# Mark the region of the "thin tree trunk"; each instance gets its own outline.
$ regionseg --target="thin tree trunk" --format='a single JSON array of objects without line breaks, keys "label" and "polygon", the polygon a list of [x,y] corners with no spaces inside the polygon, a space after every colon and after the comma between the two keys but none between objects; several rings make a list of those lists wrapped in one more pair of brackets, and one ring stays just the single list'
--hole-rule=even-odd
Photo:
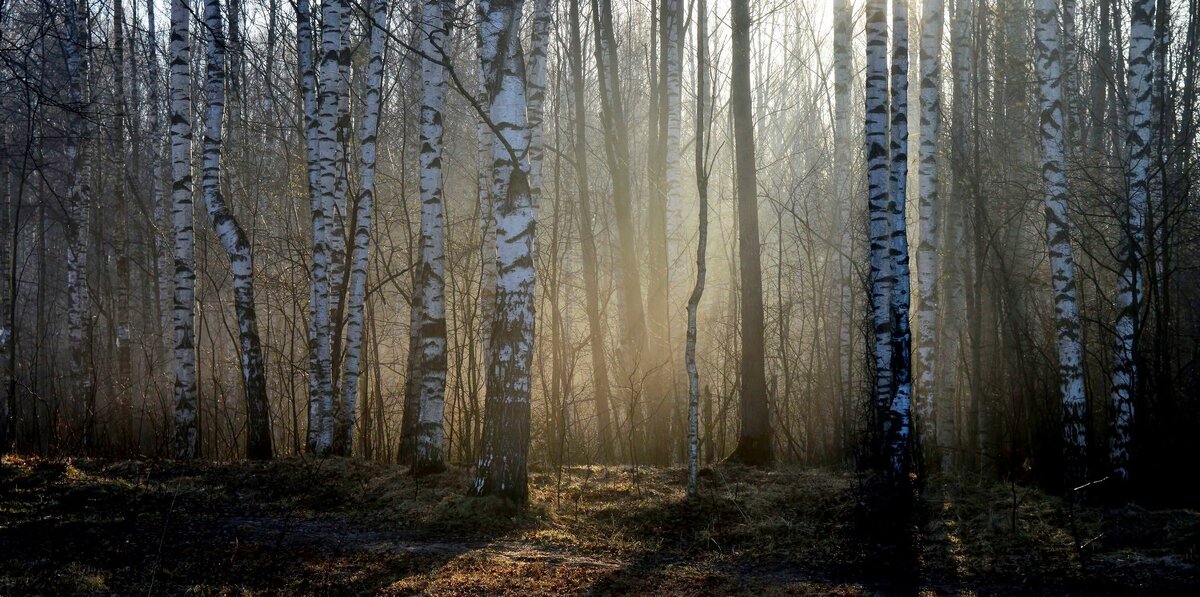
[{"label": "thin tree trunk", "polygon": [[[853,286],[851,206],[853,202],[852,151],[854,135],[851,123],[851,90],[854,68],[851,48],[853,27],[850,0],[834,0],[834,55],[835,99],[834,133],[835,137],[834,160],[837,218],[835,231],[838,238],[837,279],[837,319],[838,331],[837,360],[839,402],[843,413],[850,411],[849,404],[855,392],[852,367],[853,305]],[[840,426],[844,421],[844,416],[834,423]],[[844,428],[837,436],[844,439]]]},{"label": "thin tree trunk", "polygon": [[[346,353],[341,380],[342,386],[342,411],[348,414],[338,432],[339,439],[348,454],[353,444],[361,366],[364,329],[364,311],[369,262],[370,237],[375,189],[376,149],[383,74],[383,58],[388,34],[387,0],[373,0],[369,37],[369,54],[365,77],[360,138],[360,189],[356,204],[353,253],[347,300]],[[364,410],[364,433],[370,434],[369,408]],[[364,458],[369,458],[369,441],[362,444],[366,448]]]},{"label": "thin tree trunk", "polygon": [[[938,255],[939,245],[938,214],[939,202],[938,151],[941,116],[941,48],[943,33],[943,0],[924,0],[923,7],[920,49],[920,85],[921,103],[919,153],[919,203],[918,288],[919,298],[917,319],[918,337],[917,364],[918,376],[915,394],[915,413],[922,444],[930,454],[935,447],[935,422],[934,415],[937,356],[936,351],[936,331],[938,311]],[[941,436],[936,438],[936,444],[941,444]]]},{"label": "thin tree trunk", "polygon": [[953,89],[951,107],[952,122],[950,159],[952,188],[950,198],[945,204],[942,256],[941,260],[943,299],[941,306],[939,361],[946,364],[938,374],[935,405],[943,469],[953,469],[958,458],[958,427],[959,381],[962,359],[962,315],[966,310],[965,281],[967,273],[965,258],[959,249],[965,244],[965,207],[968,185],[968,167],[973,153],[967,137],[973,125],[970,111],[973,52],[971,33],[975,6],[975,0],[956,0],[951,31]]},{"label": "thin tree trunk", "polygon": [[890,398],[885,433],[889,440],[889,455],[891,459],[891,472],[895,479],[906,482],[908,473],[911,430],[911,333],[909,321],[910,301],[910,271],[905,210],[907,202],[908,154],[908,64],[909,60],[908,37],[907,0],[892,0],[893,19],[892,30],[891,109],[889,199],[888,210],[890,214],[889,249],[894,278],[891,297],[891,310],[892,370],[894,393]]},{"label": "thin tree trunk", "polygon": [[1041,109],[1042,176],[1045,189],[1045,203],[1047,235],[1055,309],[1060,394],[1063,408],[1063,430],[1067,488],[1086,478],[1085,402],[1082,339],[1075,276],[1070,237],[1065,166],[1061,58],[1058,41],[1059,35],[1055,0],[1036,0],[1036,61],[1040,83]]},{"label": "thin tree trunk", "polygon": [[222,124],[225,96],[225,38],[218,0],[205,0],[204,19],[209,36],[205,87],[207,103],[203,144],[202,193],[213,226],[229,258],[234,281],[235,307],[239,328],[242,373],[247,410],[247,456],[252,459],[270,459],[273,453],[269,411],[261,346],[258,333],[255,306],[252,251],[245,233],[224,201],[221,189],[221,146]]},{"label": "thin tree trunk", "polygon": [[1110,456],[1114,474],[1122,480],[1129,481],[1135,394],[1138,387],[1137,341],[1140,324],[1143,278],[1141,269],[1146,232],[1146,214],[1151,193],[1152,129],[1152,113],[1151,98],[1153,89],[1155,0],[1135,0],[1131,5],[1131,16],[1128,67],[1128,130],[1126,144],[1129,163],[1126,176],[1129,193],[1122,243],[1120,272],[1115,300],[1116,313],[1114,359],[1111,383],[1112,433],[1110,441]]},{"label": "thin tree trunk", "polygon": [[310,358],[312,368],[310,390],[315,390],[310,397],[309,428],[309,449],[317,454],[329,454],[334,448],[334,427],[337,414],[334,403],[332,369],[332,319],[337,255],[334,249],[334,237],[341,220],[337,217],[338,167],[341,162],[342,147],[337,128],[340,106],[342,19],[347,16],[343,0],[327,0],[321,7],[322,33],[320,52],[316,129],[316,167],[317,193],[313,200],[314,257],[313,279],[315,305],[313,309],[313,332],[310,336],[315,357]]},{"label": "thin tree trunk", "polygon": [[696,93],[695,132],[695,164],[699,211],[696,282],[687,304],[686,366],[689,382],[688,423],[688,496],[692,498],[698,497],[700,386],[696,357],[698,307],[704,291],[706,272],[706,254],[708,217],[707,131],[708,123],[707,104],[708,84],[708,61],[707,0],[699,0],[697,18]]},{"label": "thin tree trunk", "polygon": [[328,359],[320,347],[328,345],[328,327],[325,323],[328,317],[328,246],[325,240],[327,221],[324,199],[320,186],[321,167],[319,142],[318,93],[313,51],[312,17],[309,0],[296,0],[298,67],[304,116],[303,135],[306,149],[307,185],[310,202],[311,228],[313,243],[313,264],[310,273],[310,291],[308,332],[309,378],[309,403],[307,449],[315,452],[329,407],[321,395]]},{"label": "thin tree trunk", "polygon": [[611,462],[614,456],[610,399],[611,395],[605,344],[605,330],[601,312],[595,234],[592,227],[593,210],[591,201],[586,134],[587,128],[584,91],[583,53],[580,27],[579,0],[570,0],[570,66],[572,74],[575,138],[573,143],[579,204],[576,210],[580,239],[593,378],[593,392],[596,411],[599,459],[603,463]]},{"label": "thin tree trunk", "polygon": [[890,246],[891,215],[888,208],[888,130],[887,13],[885,0],[868,0],[866,17],[867,61],[865,108],[866,112],[865,129],[869,215],[871,302],[873,310],[874,336],[874,408],[880,417],[889,408],[894,389],[892,377],[891,296],[895,278],[891,267]]},{"label": "thin tree trunk", "polygon": [[126,130],[127,92],[125,84],[125,41],[124,8],[121,0],[113,0],[113,62],[114,90],[116,110],[113,119],[112,145],[116,153],[116,178],[113,197],[115,225],[112,230],[115,253],[115,334],[116,377],[114,385],[119,412],[118,417],[119,440],[125,447],[136,445],[132,437],[132,362],[130,322],[130,248],[128,238],[129,224],[126,186],[128,177]]},{"label": "thin tree trunk", "polygon": [[634,223],[633,190],[630,172],[629,141],[618,68],[616,41],[611,0],[593,0],[592,5],[596,47],[596,56],[602,121],[605,132],[605,151],[612,182],[613,207],[617,226],[618,258],[616,268],[620,286],[619,307],[622,314],[621,354],[623,367],[622,377],[635,384],[631,391],[628,427],[630,434],[637,435],[642,431],[640,422],[642,406],[636,401],[642,390],[636,385],[645,374],[643,357],[647,352],[646,322],[642,302],[638,247]]},{"label": "thin tree trunk", "polygon": [[446,379],[445,258],[442,155],[443,147],[443,111],[446,90],[445,67],[438,63],[444,60],[447,35],[443,0],[425,0],[419,34],[422,53],[422,101],[420,117],[420,186],[421,212],[419,257],[415,267],[411,317],[412,328],[406,402],[416,404],[416,412],[406,412],[405,416],[416,416],[414,424],[404,423],[403,430],[412,434],[411,440],[400,442],[412,446],[412,454],[401,454],[401,462],[411,462],[414,475],[437,472],[444,468],[442,450],[444,398]]},{"label": "thin tree trunk", "polygon": [[189,69],[191,8],[187,0],[172,0],[169,51],[170,120],[172,189],[171,194],[174,243],[173,341],[175,382],[174,389],[175,411],[175,457],[182,459],[195,459],[199,454],[197,416],[197,388],[194,314],[195,310],[195,248],[193,190],[191,166],[192,138],[191,109],[191,85]]},{"label": "thin tree trunk", "polygon": [[64,44],[70,81],[70,100],[73,108],[66,148],[67,161],[72,167],[72,182],[69,194],[69,223],[67,229],[68,338],[70,349],[69,379],[76,406],[83,408],[83,446],[85,451],[92,448],[95,408],[90,367],[91,299],[87,282],[90,239],[91,191],[92,166],[90,147],[91,142],[89,70],[90,36],[89,12],[87,2],[71,0],[65,14],[68,31],[68,43]]},{"label": "thin tree trunk", "polygon": [[670,311],[671,299],[670,266],[675,255],[670,239],[674,231],[670,218],[676,227],[681,219],[679,205],[679,137],[681,102],[681,76],[680,43],[682,36],[682,13],[679,0],[661,0],[658,22],[660,68],[656,71],[655,100],[650,117],[652,154],[649,158],[651,201],[647,207],[646,234],[649,253],[647,296],[660,299],[647,301],[647,323],[652,359],[643,363],[650,378],[646,387],[648,431],[647,461],[657,464],[669,464],[671,460],[671,414],[675,412],[672,395],[674,371],[670,333]]}]

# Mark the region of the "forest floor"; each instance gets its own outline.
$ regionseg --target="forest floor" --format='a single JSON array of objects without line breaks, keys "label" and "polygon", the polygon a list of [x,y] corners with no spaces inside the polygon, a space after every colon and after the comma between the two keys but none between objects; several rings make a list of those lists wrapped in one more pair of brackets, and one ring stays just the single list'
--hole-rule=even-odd
[{"label": "forest floor", "polygon": [[456,469],[417,482],[397,467],[344,459],[215,464],[148,461],[48,460],[7,457],[0,463],[0,594],[377,594],[560,594],[564,593],[751,594],[1130,594],[1199,593],[1200,513],[1189,510],[1146,510],[1136,506],[1081,508],[1070,518],[1061,500],[1024,487],[934,480],[899,541],[872,532],[860,482],[851,474],[811,469],[752,470],[724,464],[703,470],[700,500],[685,499],[682,469],[571,467],[531,472],[531,508],[516,512],[497,500],[465,498],[466,470]]}]

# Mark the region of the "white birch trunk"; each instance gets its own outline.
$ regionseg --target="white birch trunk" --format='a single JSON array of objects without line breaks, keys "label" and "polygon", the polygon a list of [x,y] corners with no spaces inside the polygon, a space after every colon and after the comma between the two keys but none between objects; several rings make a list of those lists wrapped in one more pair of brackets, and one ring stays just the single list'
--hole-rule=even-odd
[{"label": "white birch trunk", "polygon": [[908,166],[908,66],[909,62],[907,0],[892,0],[893,19],[892,29],[891,108],[889,203],[891,241],[889,247],[894,279],[891,298],[892,381],[895,393],[891,397],[885,432],[890,441],[891,473],[899,480],[906,481],[909,468],[909,454],[911,430],[911,398],[912,394],[910,308],[910,273],[906,218]]},{"label": "white birch trunk", "polygon": [[1129,194],[1122,243],[1120,271],[1115,300],[1116,313],[1114,358],[1111,383],[1112,431],[1110,441],[1110,456],[1114,474],[1122,480],[1129,480],[1134,409],[1134,398],[1139,383],[1137,365],[1137,340],[1143,291],[1142,263],[1146,233],[1146,216],[1151,192],[1152,130],[1152,104],[1154,61],[1154,17],[1156,8],[1154,0],[1134,0],[1131,5],[1127,92],[1128,96],[1128,127],[1126,145],[1129,162],[1126,175]]},{"label": "white birch trunk", "polygon": [[151,117],[150,123],[152,146],[147,170],[151,183],[151,195],[153,199],[153,221],[155,228],[154,238],[156,251],[155,279],[158,304],[157,321],[166,353],[171,354],[174,348],[173,331],[169,332],[173,327],[173,262],[172,247],[168,246],[173,243],[173,225],[169,219],[170,199],[164,191],[163,157],[169,154],[169,139],[163,130],[163,114],[160,99],[160,74],[159,51],[154,0],[147,0],[147,25],[146,58],[148,65],[150,82],[148,86]]},{"label": "white birch trunk", "polygon": [[934,410],[936,369],[936,332],[938,309],[938,268],[939,232],[938,228],[939,188],[937,149],[939,144],[941,112],[941,46],[943,34],[943,0],[924,0],[922,8],[920,51],[920,96],[921,102],[919,152],[919,240],[917,258],[919,300],[917,318],[917,381],[915,393],[915,416],[923,446],[929,449],[935,448],[935,431]]},{"label": "white birch trunk", "polygon": [[494,145],[493,190],[497,248],[497,278],[495,318],[488,375],[483,434],[472,491],[476,495],[497,495],[523,504],[527,499],[527,456],[529,444],[531,364],[534,347],[534,308],[536,273],[533,260],[533,240],[537,228],[528,180],[529,131],[526,120],[525,64],[520,44],[522,0],[480,0],[480,54],[490,85],[490,118],[500,134]]},{"label": "white birch trunk", "polygon": [[543,181],[543,157],[544,153],[543,124],[544,104],[546,87],[548,47],[550,38],[553,15],[553,0],[534,0],[532,19],[532,32],[529,59],[529,71],[527,84],[528,94],[528,116],[530,132],[529,158],[530,164],[530,188],[534,203],[535,219],[539,210]]},{"label": "white birch trunk", "polygon": [[1063,433],[1068,486],[1084,479],[1086,474],[1085,397],[1082,338],[1068,214],[1063,121],[1062,70],[1056,0],[1037,0],[1035,7],[1036,66],[1040,83],[1041,117],[1042,174],[1045,191],[1046,231],[1050,257],[1051,279],[1054,296],[1060,391],[1063,411]]},{"label": "white birch trunk", "polygon": [[247,456],[253,459],[269,459],[273,452],[264,370],[255,309],[252,251],[247,236],[226,204],[221,189],[221,159],[222,125],[225,96],[225,38],[218,0],[205,0],[204,23],[209,37],[205,83],[206,105],[201,184],[204,201],[214,229],[229,258],[233,279],[235,307],[239,328],[241,361],[249,431],[247,442]]},{"label": "white birch trunk", "polygon": [[326,379],[322,365],[328,364],[319,348],[328,344],[328,326],[324,324],[328,317],[328,265],[329,253],[326,238],[327,220],[324,199],[320,189],[319,121],[317,111],[317,82],[313,58],[312,17],[309,0],[298,0],[296,6],[298,63],[304,114],[303,134],[306,148],[307,175],[313,243],[313,264],[310,274],[310,295],[308,336],[309,350],[309,424],[307,444],[310,451],[316,451],[317,440],[327,420],[328,404],[321,398],[322,382]]},{"label": "white birch trunk", "polygon": [[[494,136],[484,117],[479,117],[477,124],[477,186],[480,221],[480,279],[479,283],[480,321],[480,346],[485,374],[490,361],[492,324],[494,317],[496,278],[496,245],[492,190],[492,157]],[[488,82],[483,61],[482,40],[477,43],[476,99],[480,106],[489,107]]]},{"label": "white birch trunk", "polygon": [[867,168],[870,252],[871,301],[873,312],[874,334],[874,398],[876,411],[882,416],[890,406],[893,389],[892,379],[891,296],[895,279],[890,257],[892,219],[888,207],[889,183],[888,136],[888,79],[887,8],[886,0],[868,0],[866,7],[866,42],[867,60],[865,106],[865,145]]},{"label": "white birch trunk", "polygon": [[334,162],[335,176],[334,191],[326,208],[326,238],[329,248],[328,278],[329,282],[330,344],[330,369],[329,388],[333,442],[331,448],[333,453],[348,455],[350,447],[342,443],[339,429],[348,429],[352,415],[342,410],[342,403],[334,398],[334,389],[338,387],[342,354],[342,338],[347,280],[347,235],[349,180],[349,145],[351,132],[350,101],[349,91],[351,78],[350,49],[350,29],[354,17],[350,0],[339,0],[335,9],[340,9],[336,50],[337,72],[337,103],[334,124],[336,141]]},{"label": "white birch trunk", "polygon": [[[661,76],[665,78],[666,97],[665,101],[666,137],[664,141],[665,161],[664,167],[666,206],[666,253],[668,278],[680,250],[679,240],[684,233],[682,227],[684,218],[681,195],[681,158],[680,154],[682,89],[682,61],[684,13],[681,0],[662,0],[667,4],[663,16],[668,19],[666,33],[665,69]],[[670,294],[671,285],[668,279],[663,284]]]},{"label": "white birch trunk", "polygon": [[959,249],[965,242],[965,207],[967,196],[967,165],[972,157],[968,134],[973,125],[970,109],[973,52],[971,31],[974,21],[974,0],[956,0],[951,30],[953,91],[951,108],[952,126],[950,161],[953,185],[949,200],[945,202],[943,242],[940,264],[943,298],[941,307],[939,362],[947,365],[934,372],[938,377],[935,402],[939,446],[941,450],[941,464],[944,469],[954,469],[957,443],[957,417],[959,372],[962,358],[962,314],[966,312],[965,281],[966,277],[965,260]]},{"label": "white birch trunk", "polygon": [[369,55],[365,76],[360,143],[360,186],[355,215],[354,242],[347,298],[346,329],[346,352],[341,380],[342,388],[341,400],[343,412],[348,413],[349,427],[341,430],[342,442],[348,449],[353,445],[355,416],[357,409],[358,386],[360,377],[366,294],[366,282],[368,277],[370,236],[375,187],[376,151],[383,72],[383,56],[386,46],[388,30],[386,0],[373,0],[369,39]]},{"label": "white birch trunk", "polygon": [[321,7],[322,34],[319,67],[319,95],[315,130],[316,144],[316,194],[313,199],[314,260],[313,279],[313,332],[310,339],[315,357],[310,358],[315,379],[310,380],[310,399],[308,444],[311,452],[325,455],[333,449],[335,420],[332,372],[331,320],[335,253],[332,247],[334,231],[338,224],[335,196],[338,190],[338,170],[342,148],[337,132],[340,105],[342,20],[346,12],[342,6],[345,0],[326,0]]},{"label": "white birch trunk", "polygon": [[172,0],[169,48],[170,127],[171,197],[174,244],[173,342],[175,383],[174,388],[175,410],[175,457],[182,459],[193,459],[199,456],[197,418],[197,392],[194,318],[195,306],[195,257],[194,212],[191,163],[192,141],[191,106],[191,85],[189,69],[191,8],[187,0]]},{"label": "white birch trunk", "polygon": [[416,405],[415,412],[410,410],[404,415],[415,417],[414,423],[404,423],[412,434],[411,466],[414,474],[437,472],[444,468],[442,449],[444,400],[447,361],[446,352],[443,174],[442,164],[443,144],[443,111],[446,93],[445,46],[448,42],[443,0],[425,0],[418,34],[422,55],[422,95],[420,119],[420,143],[419,166],[421,211],[419,256],[415,268],[411,310],[411,339],[406,402]]}]

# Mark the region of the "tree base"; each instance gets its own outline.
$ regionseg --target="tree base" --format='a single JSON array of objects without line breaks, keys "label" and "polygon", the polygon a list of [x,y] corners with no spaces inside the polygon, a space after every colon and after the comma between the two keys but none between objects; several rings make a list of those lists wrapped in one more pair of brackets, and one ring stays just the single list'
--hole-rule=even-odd
[{"label": "tree base", "polygon": [[770,439],[765,437],[748,437],[744,436],[739,439],[738,444],[733,452],[726,458],[726,462],[733,462],[751,466],[771,466],[774,461]]}]

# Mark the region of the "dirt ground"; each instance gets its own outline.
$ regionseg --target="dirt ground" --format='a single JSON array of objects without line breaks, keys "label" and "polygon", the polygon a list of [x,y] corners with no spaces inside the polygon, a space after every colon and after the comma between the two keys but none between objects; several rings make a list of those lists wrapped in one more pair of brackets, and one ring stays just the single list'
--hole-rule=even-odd
[{"label": "dirt ground", "polygon": [[898,533],[878,534],[860,484],[851,474],[810,469],[754,470],[722,465],[704,471],[699,501],[684,498],[682,469],[579,467],[535,471],[531,476],[532,507],[518,512],[495,500],[465,498],[466,471],[458,468],[417,482],[396,467],[342,459],[219,464],[85,460],[56,461],[7,457],[0,464],[0,594],[565,594],[1101,594],[1196,594],[1200,589],[1200,514],[1194,511],[1088,507],[1069,515],[1062,501],[1029,488],[934,479],[917,511]]}]

